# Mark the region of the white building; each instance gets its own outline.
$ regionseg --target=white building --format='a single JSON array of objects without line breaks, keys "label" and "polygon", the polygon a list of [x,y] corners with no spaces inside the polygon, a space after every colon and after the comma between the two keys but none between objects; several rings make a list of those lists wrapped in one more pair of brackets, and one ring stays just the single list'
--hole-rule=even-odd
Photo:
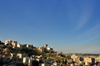
[{"label": "white building", "polygon": [[24,64],[29,63],[27,64],[32,65],[32,61],[35,59],[27,57],[23,57],[23,62]]},{"label": "white building", "polygon": [[40,63],[39,66],[52,66],[50,64],[44,63]]},{"label": "white building", "polygon": [[84,62],[94,64],[95,63],[95,59],[94,58],[86,57],[85,59],[84,57]]},{"label": "white building", "polygon": [[47,48],[49,46],[46,44],[45,43],[44,48]]},{"label": "white building", "polygon": [[33,60],[30,58],[28,58],[28,63],[32,63]]},{"label": "white building", "polygon": [[70,64],[70,66],[76,66],[74,64]]},{"label": "white building", "polygon": [[74,61],[79,58],[78,57],[78,55],[77,57],[74,53],[71,57]]},{"label": "white building", "polygon": [[20,52],[19,54],[18,52],[17,57],[22,58],[22,54]]},{"label": "white building", "polygon": [[17,45],[17,48],[22,48],[22,46],[19,42]]},{"label": "white building", "polygon": [[61,66],[60,63],[55,62],[54,61],[53,66]]},{"label": "white building", "polygon": [[19,53],[18,52],[17,57],[19,57],[21,60],[21,58],[26,57],[29,55],[24,53],[23,54]]},{"label": "white building", "polygon": [[23,57],[23,63],[25,64],[27,62],[28,58],[27,57]]},{"label": "white building", "polygon": [[50,47],[47,47],[47,50],[50,51]]}]

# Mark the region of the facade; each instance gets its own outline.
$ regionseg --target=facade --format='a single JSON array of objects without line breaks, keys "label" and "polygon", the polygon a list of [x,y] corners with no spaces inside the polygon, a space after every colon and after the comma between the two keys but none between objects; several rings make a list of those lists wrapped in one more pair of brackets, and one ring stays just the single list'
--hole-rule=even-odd
[{"label": "facade", "polygon": [[76,56],[75,54],[70,57],[74,60],[78,58],[78,56]]},{"label": "facade", "polygon": [[13,48],[16,48],[17,46],[17,41],[11,40],[6,40],[5,43],[5,45],[9,44],[7,45],[12,45]]},{"label": "facade", "polygon": [[16,56],[20,58],[22,58],[22,54],[20,53],[19,52]]},{"label": "facade", "polygon": [[13,43],[12,42],[12,40],[6,40],[5,43],[5,45]]},{"label": "facade", "polygon": [[17,48],[17,41],[12,41],[12,44],[13,48]]},{"label": "facade", "polygon": [[72,63],[72,59],[67,59],[67,63],[69,64]]},{"label": "facade", "polygon": [[10,59],[13,60],[16,56],[16,54],[12,53],[10,53]]},{"label": "facade", "polygon": [[9,48],[5,48],[3,51],[4,54],[10,54],[10,52]]},{"label": "facade", "polygon": [[2,59],[3,57],[2,61],[5,62],[10,62],[10,55],[8,54],[4,54],[3,56],[2,54]]},{"label": "facade", "polygon": [[25,65],[27,61],[27,57],[23,57],[23,62]]},{"label": "facade", "polygon": [[38,47],[38,49],[40,52],[44,52],[44,48],[42,47]]},{"label": "facade", "polygon": [[47,48],[49,46],[46,44],[45,43],[44,48]]},{"label": "facade", "polygon": [[21,60],[23,57],[27,57],[29,55],[24,53],[22,54],[20,53],[19,52],[16,56],[20,58]]},{"label": "facade", "polygon": [[53,66],[61,66],[60,63],[55,62],[54,61]]},{"label": "facade", "polygon": [[47,50],[50,51],[50,47],[47,47]]},{"label": "facade", "polygon": [[84,62],[94,64],[95,63],[95,59],[94,58],[86,57],[85,59],[84,57]]},{"label": "facade", "polygon": [[18,46],[16,47],[21,49],[22,47],[23,46],[19,43],[16,45]]},{"label": "facade", "polygon": [[95,59],[97,60],[95,61],[100,62],[100,56]]},{"label": "facade", "polygon": [[33,47],[33,45],[28,45],[27,43],[26,47],[29,49],[32,49]]}]

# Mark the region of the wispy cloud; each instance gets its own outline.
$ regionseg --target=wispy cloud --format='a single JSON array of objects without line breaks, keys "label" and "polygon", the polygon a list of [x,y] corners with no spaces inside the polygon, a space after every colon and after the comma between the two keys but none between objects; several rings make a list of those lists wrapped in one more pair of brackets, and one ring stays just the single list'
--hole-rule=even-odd
[{"label": "wispy cloud", "polygon": [[78,22],[76,29],[75,28],[76,31],[80,29],[89,21],[92,16],[94,9],[94,5],[90,4],[91,5],[86,4],[86,5],[82,7],[81,15]]},{"label": "wispy cloud", "polygon": [[80,42],[82,43],[86,43],[96,39],[100,38],[100,34],[98,35],[97,35],[89,39],[82,41]]},{"label": "wispy cloud", "polygon": [[87,30],[86,34],[91,32],[99,28],[100,28],[100,26],[95,26],[97,27],[94,27],[88,31]]},{"label": "wispy cloud", "polygon": [[100,37],[100,35],[98,35],[94,37],[86,41],[91,41]]},{"label": "wispy cloud", "polygon": [[92,35],[98,33],[100,30],[97,29],[100,29],[100,25],[95,25],[97,26],[93,27],[87,31],[83,33],[79,36],[76,38],[80,39],[86,36],[90,36],[90,33]]}]

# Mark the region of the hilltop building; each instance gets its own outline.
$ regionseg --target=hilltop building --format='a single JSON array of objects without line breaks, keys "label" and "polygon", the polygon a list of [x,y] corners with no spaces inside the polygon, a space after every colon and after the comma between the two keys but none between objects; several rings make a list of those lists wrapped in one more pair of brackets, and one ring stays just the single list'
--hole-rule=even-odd
[{"label": "hilltop building", "polygon": [[54,51],[52,46],[50,47],[49,48],[47,44],[46,44],[42,47],[37,47],[40,52],[52,52],[53,54]]},{"label": "hilltop building", "polygon": [[11,40],[6,40],[5,43],[5,45],[12,45],[13,48],[17,48],[17,41]]}]

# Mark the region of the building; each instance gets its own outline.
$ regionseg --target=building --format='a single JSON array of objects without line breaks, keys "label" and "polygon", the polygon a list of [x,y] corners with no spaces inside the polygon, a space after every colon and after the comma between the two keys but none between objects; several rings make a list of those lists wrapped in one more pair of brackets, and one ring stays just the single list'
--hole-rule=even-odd
[{"label": "building", "polygon": [[3,57],[2,61],[5,62],[10,62],[10,55],[8,54],[4,54],[3,56],[2,54],[2,59]]},{"label": "building", "polygon": [[38,47],[38,49],[40,52],[44,52],[44,48],[42,47]]},{"label": "building", "polygon": [[32,49],[33,47],[34,46],[30,44],[29,46],[27,43],[26,47],[29,49]]},{"label": "building", "polygon": [[100,62],[100,56],[95,59],[97,60],[95,61]]},{"label": "building", "polygon": [[72,59],[67,59],[67,64],[68,64],[72,63]]},{"label": "building", "polygon": [[40,63],[39,66],[52,66],[50,64],[46,63]]},{"label": "building", "polygon": [[50,47],[47,47],[47,50],[50,51]]},{"label": "building", "polygon": [[55,63],[54,61],[53,66],[61,66],[61,64],[56,62]]},{"label": "building", "polygon": [[87,63],[95,64],[95,59],[94,58],[86,57],[85,59],[84,57],[84,62]]},{"label": "building", "polygon": [[5,45],[12,45],[13,48],[16,48],[17,46],[17,41],[11,40],[6,40],[5,43]]},{"label": "building", "polygon": [[23,46],[19,43],[16,45],[18,46],[16,47],[21,49],[22,47]]},{"label": "building", "polygon": [[74,53],[71,57],[75,62],[75,59],[78,59],[78,55],[77,57]]},{"label": "building", "polygon": [[12,42],[12,40],[6,40],[5,43],[5,45],[13,43]]},{"label": "building", "polygon": [[5,48],[3,51],[4,54],[10,54],[10,52],[9,48]]},{"label": "building", "polygon": [[16,54],[14,53],[10,53],[10,59],[13,60],[14,60],[15,57],[16,59]]},{"label": "building", "polygon": [[17,48],[17,41],[12,41],[12,44],[13,48]]},{"label": "building", "polygon": [[45,44],[43,48],[44,48],[44,52],[54,52],[52,45],[51,48],[50,46],[49,48],[47,44]]},{"label": "building", "polygon": [[27,57],[23,57],[23,62],[25,65],[27,61]]},{"label": "building", "polygon": [[24,57],[27,57],[29,55],[24,53],[23,54],[19,53],[18,53],[16,56],[21,59]]},{"label": "building", "polygon": [[20,53],[19,52],[16,56],[21,59],[22,58],[22,54]]},{"label": "building", "polygon": [[49,46],[46,44],[45,43],[44,48],[47,48]]}]

